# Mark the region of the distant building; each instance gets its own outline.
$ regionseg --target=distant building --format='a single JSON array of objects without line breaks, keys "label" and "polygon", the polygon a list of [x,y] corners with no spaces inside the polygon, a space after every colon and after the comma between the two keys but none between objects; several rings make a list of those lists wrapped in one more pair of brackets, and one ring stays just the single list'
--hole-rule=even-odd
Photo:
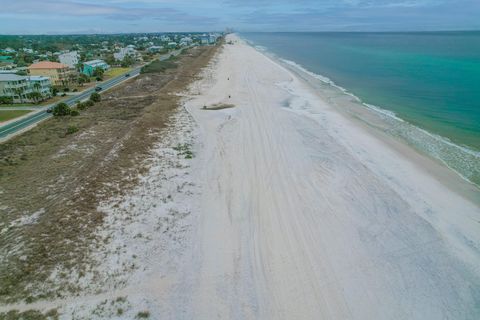
[{"label": "distant building", "polygon": [[69,81],[70,74],[72,74],[67,65],[61,63],[46,61],[40,61],[29,66],[28,69],[30,75],[35,76],[42,76],[49,77],[53,85],[61,86],[62,85],[67,85]]},{"label": "distant building", "polygon": [[180,46],[188,46],[192,44],[193,40],[189,37],[184,37],[180,39]]},{"label": "distant building", "polygon": [[79,62],[79,57],[80,57],[77,51],[69,51],[71,52],[66,52],[61,54],[58,56],[60,63],[62,63],[66,65],[70,68],[75,70]]},{"label": "distant building", "polygon": [[147,50],[152,53],[156,53],[159,52],[165,48],[162,46],[152,46],[147,49]]},{"label": "distant building", "polygon": [[163,34],[160,38],[161,41],[166,42],[170,42],[171,40],[172,39],[168,36],[164,35]]},{"label": "distant building", "polygon": [[30,95],[32,92],[36,92],[40,93],[43,99],[51,96],[50,90],[51,84],[49,78],[41,76],[21,76],[13,74],[6,74],[0,73],[0,96],[8,97],[12,98],[14,103],[34,102]]},{"label": "distant building", "polygon": [[5,53],[9,53],[7,54],[12,53],[16,53],[16,50],[15,50],[11,48],[7,47],[7,48],[0,50],[0,52]]},{"label": "distant building", "polygon": [[121,49],[113,54],[115,59],[115,60],[120,61],[124,60],[125,57],[128,56],[136,57],[137,56],[137,52],[134,45],[130,45],[124,48],[119,48]]},{"label": "distant building", "polygon": [[88,76],[93,76],[94,70],[97,68],[101,68],[104,70],[108,70],[110,67],[107,63],[102,60],[96,59],[98,60],[94,60],[88,61],[83,63],[83,73]]},{"label": "distant building", "polygon": [[204,34],[199,37],[200,41],[201,44],[204,45],[208,45],[209,43],[209,35]]},{"label": "distant building", "polygon": [[14,62],[13,57],[11,56],[0,56],[0,65],[6,65],[13,64]]},{"label": "distant building", "polygon": [[167,48],[170,49],[175,49],[177,47],[177,43],[175,42],[170,42],[167,44]]}]

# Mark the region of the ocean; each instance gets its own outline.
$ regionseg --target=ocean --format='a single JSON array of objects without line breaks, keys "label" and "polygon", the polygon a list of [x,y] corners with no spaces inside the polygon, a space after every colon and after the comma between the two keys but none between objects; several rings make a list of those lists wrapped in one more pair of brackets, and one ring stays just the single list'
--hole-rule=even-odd
[{"label": "ocean", "polygon": [[381,115],[386,125],[381,128],[386,132],[403,140],[420,151],[444,163],[468,181],[480,186],[480,32],[411,32],[405,33],[244,33],[240,35],[250,43],[288,66],[317,77],[324,87],[329,86],[333,90],[329,99],[340,99],[338,92],[355,97],[358,107]]}]

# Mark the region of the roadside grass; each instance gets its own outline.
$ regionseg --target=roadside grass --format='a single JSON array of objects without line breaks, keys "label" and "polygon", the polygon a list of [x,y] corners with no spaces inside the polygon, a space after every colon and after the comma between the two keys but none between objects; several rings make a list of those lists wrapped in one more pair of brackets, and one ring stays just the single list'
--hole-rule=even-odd
[{"label": "roadside grass", "polygon": [[31,110],[0,110],[0,123],[3,122],[20,117],[31,112]]},{"label": "roadside grass", "polygon": [[107,78],[111,78],[116,77],[131,70],[131,68],[130,68],[114,67],[116,68],[112,68],[106,71],[104,75]]}]

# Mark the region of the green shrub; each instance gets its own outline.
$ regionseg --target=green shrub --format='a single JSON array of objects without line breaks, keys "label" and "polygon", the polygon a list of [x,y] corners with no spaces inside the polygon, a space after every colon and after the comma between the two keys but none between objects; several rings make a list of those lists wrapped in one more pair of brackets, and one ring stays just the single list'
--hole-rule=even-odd
[{"label": "green shrub", "polygon": [[175,59],[167,59],[169,60],[159,61],[161,60],[156,60],[143,67],[142,66],[141,73],[158,73],[163,72],[169,69],[177,68],[177,64],[176,64],[172,61]]},{"label": "green shrub", "polygon": [[85,103],[81,103],[81,102],[77,104],[77,109],[81,110],[85,110],[87,107]]},{"label": "green shrub", "polygon": [[71,110],[70,115],[73,116],[77,116],[81,113],[77,110]]},{"label": "green shrub", "polygon": [[74,133],[78,131],[79,130],[78,127],[74,126],[69,126],[67,129],[66,134],[69,135]]},{"label": "green shrub", "polygon": [[101,97],[99,93],[98,93],[95,92],[91,94],[90,99],[91,101],[95,102],[99,102],[101,101]]},{"label": "green shrub", "polygon": [[13,104],[13,99],[12,97],[4,96],[0,96],[0,104]]},{"label": "green shrub", "polygon": [[70,114],[71,113],[71,109],[67,104],[63,103],[59,103],[53,107],[52,112],[54,116],[65,116]]},{"label": "green shrub", "polygon": [[149,318],[150,316],[150,312],[148,311],[141,311],[143,312],[138,312],[136,316],[136,318],[145,319],[145,318]]},{"label": "green shrub", "polygon": [[88,100],[85,102],[83,103],[87,106],[85,107],[90,107],[94,105],[95,104],[94,101],[90,100]]}]

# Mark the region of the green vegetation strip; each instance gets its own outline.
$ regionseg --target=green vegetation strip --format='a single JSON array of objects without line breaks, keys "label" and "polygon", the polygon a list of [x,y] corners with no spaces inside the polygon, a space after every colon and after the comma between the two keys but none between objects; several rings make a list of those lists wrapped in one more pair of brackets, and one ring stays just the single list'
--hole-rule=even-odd
[{"label": "green vegetation strip", "polygon": [[0,110],[0,122],[4,122],[24,115],[31,112],[31,110]]},{"label": "green vegetation strip", "polygon": [[163,72],[167,70],[168,69],[172,69],[177,67],[177,65],[174,61],[178,59],[174,56],[172,56],[168,59],[163,61],[157,60],[154,61],[145,66],[141,69],[141,73],[154,73]]}]

